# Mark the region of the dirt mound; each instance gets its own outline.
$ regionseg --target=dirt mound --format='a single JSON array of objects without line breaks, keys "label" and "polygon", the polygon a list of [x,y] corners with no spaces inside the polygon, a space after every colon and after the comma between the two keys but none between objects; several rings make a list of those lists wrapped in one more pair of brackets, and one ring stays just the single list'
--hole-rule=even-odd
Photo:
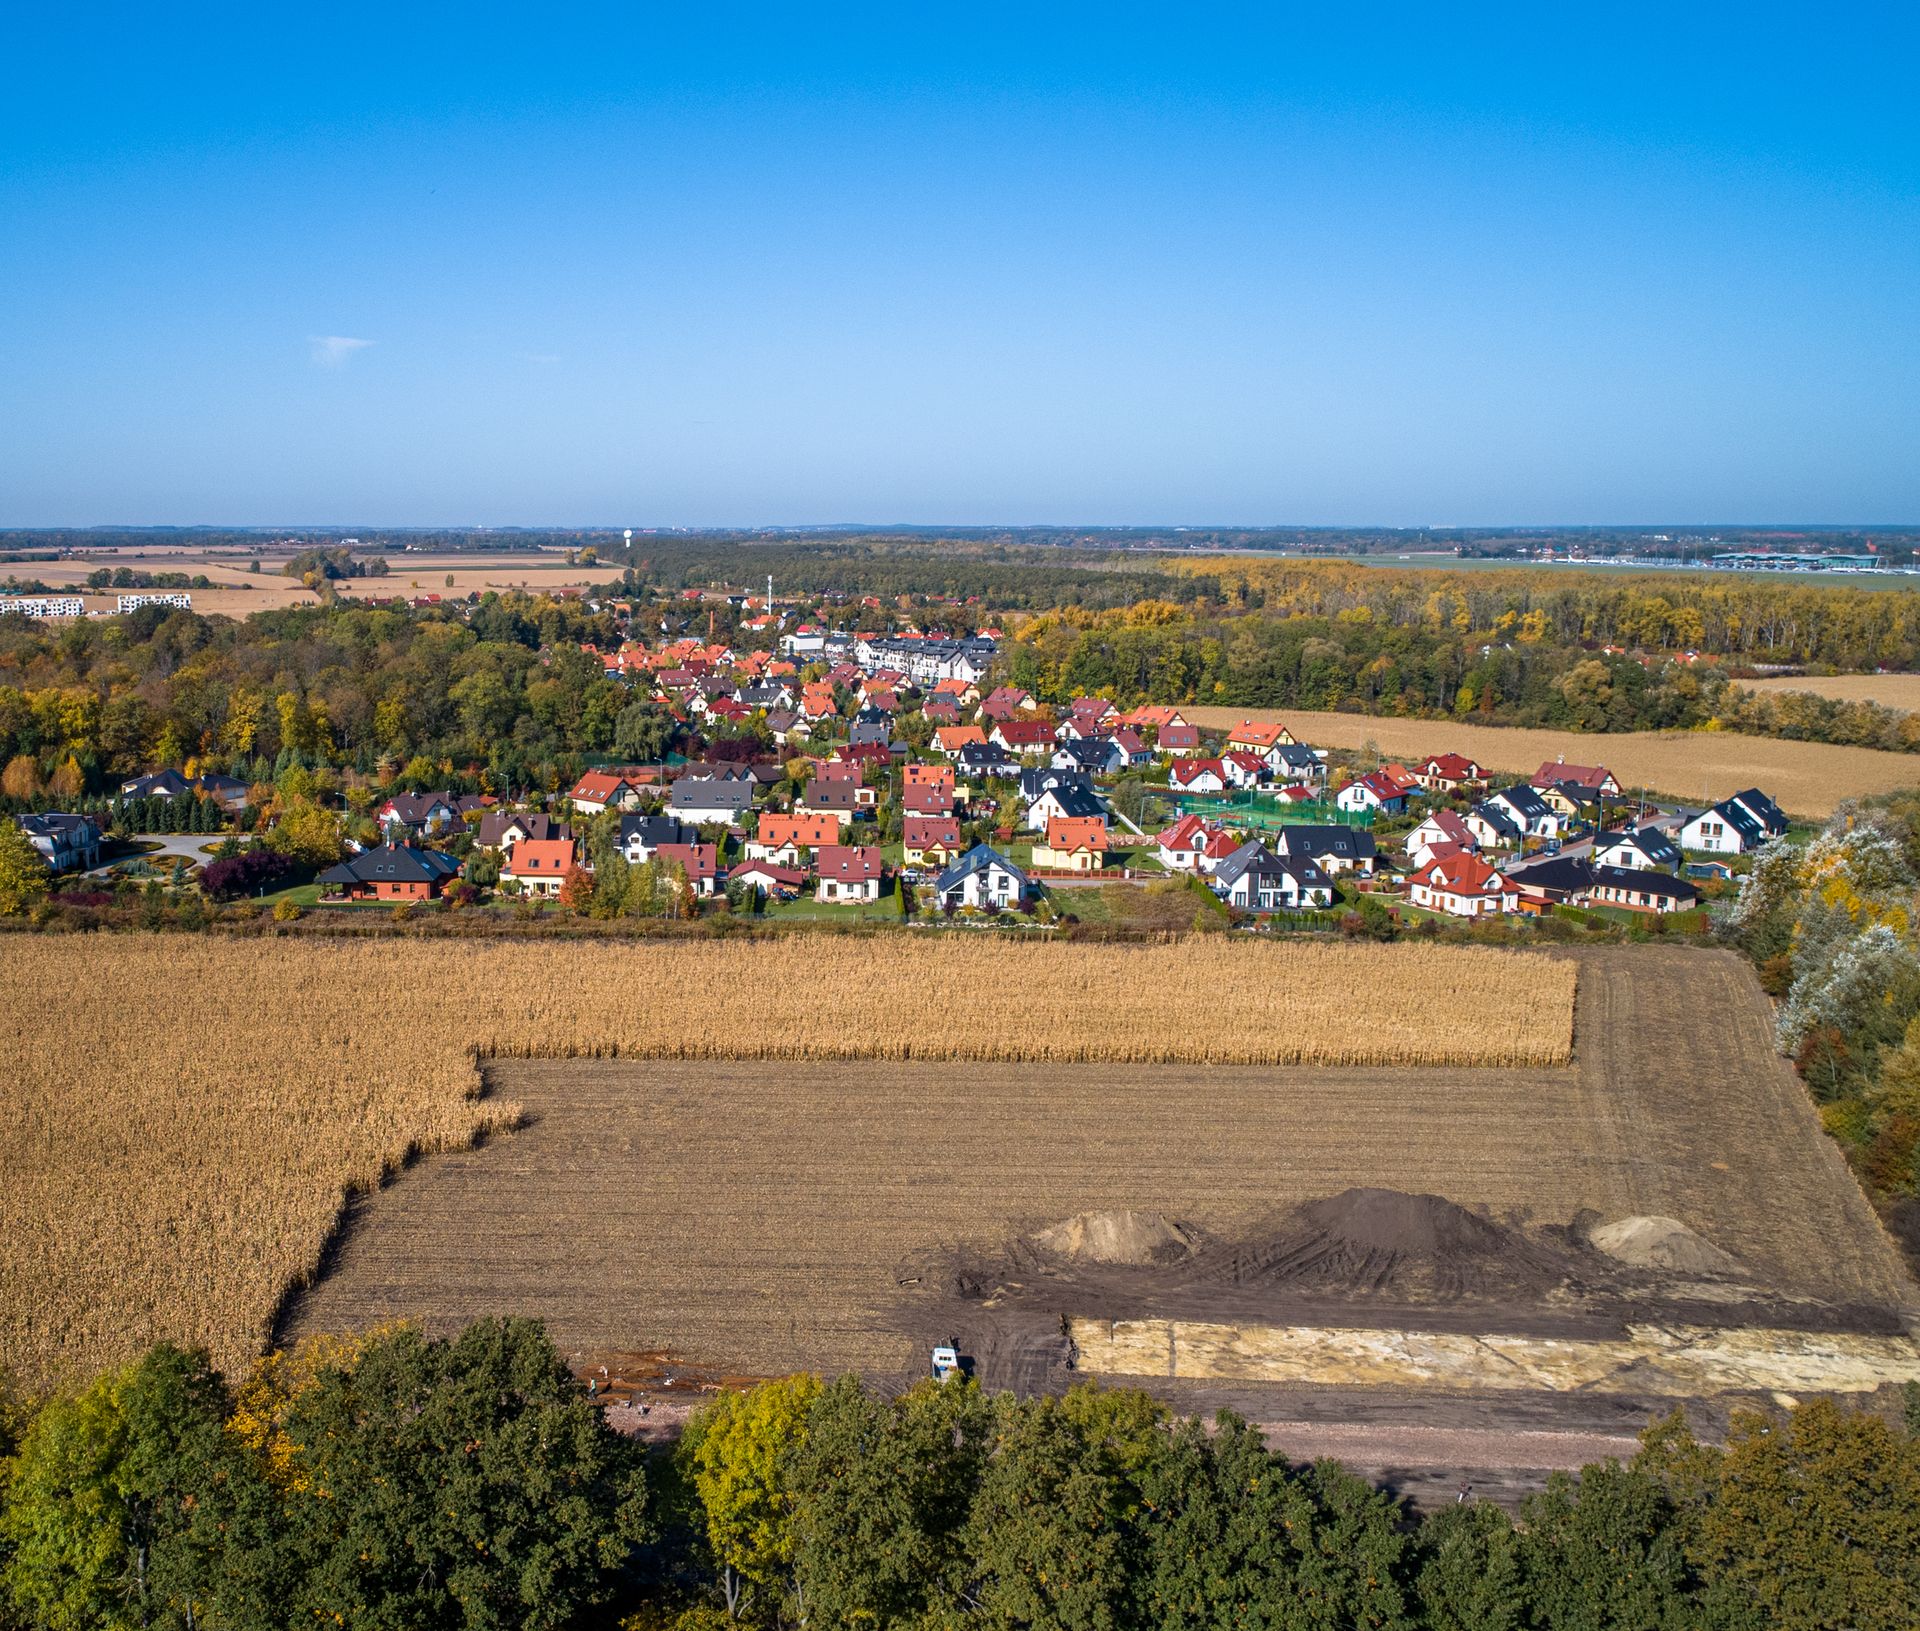
[{"label": "dirt mound", "polygon": [[1635,1215],[1594,1228],[1587,1237],[1595,1249],[1630,1266],[1713,1276],[1741,1275],[1745,1272],[1735,1258],[1672,1217]]},{"label": "dirt mound", "polygon": [[1034,1235],[1033,1244],[1048,1252],[1077,1261],[1106,1265],[1131,1266],[1165,1265],[1189,1257],[1196,1241],[1192,1231],[1156,1212],[1120,1210],[1083,1212]]},{"label": "dirt mound", "polygon": [[1229,1246],[1206,1266],[1211,1276],[1244,1286],[1258,1284],[1398,1299],[1447,1301],[1490,1296],[1543,1296],[1579,1274],[1575,1256],[1440,1197],[1356,1187],[1298,1207],[1273,1234]]}]

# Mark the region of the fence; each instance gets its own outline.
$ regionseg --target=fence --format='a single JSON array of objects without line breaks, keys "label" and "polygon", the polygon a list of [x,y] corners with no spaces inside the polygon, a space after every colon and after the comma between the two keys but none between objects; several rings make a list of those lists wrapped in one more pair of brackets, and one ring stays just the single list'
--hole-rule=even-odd
[{"label": "fence", "polygon": [[1166,795],[1183,814],[1190,813],[1239,826],[1272,829],[1298,824],[1339,825],[1371,830],[1376,819],[1372,811],[1345,811],[1325,798],[1293,803],[1253,788],[1217,794],[1192,794],[1170,791]]}]

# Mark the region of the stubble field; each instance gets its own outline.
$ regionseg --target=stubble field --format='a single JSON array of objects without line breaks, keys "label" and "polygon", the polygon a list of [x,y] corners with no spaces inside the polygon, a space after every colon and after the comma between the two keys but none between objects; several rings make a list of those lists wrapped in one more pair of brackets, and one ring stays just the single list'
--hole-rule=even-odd
[{"label": "stubble field", "polygon": [[1782,676],[1740,681],[1742,688],[1760,693],[1808,692],[1839,701],[1869,702],[1900,711],[1920,711],[1920,674],[1905,673],[1820,676]]},{"label": "stubble field", "polygon": [[[1575,974],[1568,962],[1486,949],[1197,941],[1135,947],[908,939],[511,945],[431,939],[230,941],[215,937],[9,935],[0,960],[0,1360],[33,1386],[100,1370],[162,1337],[206,1346],[229,1367],[260,1349],[284,1295],[315,1269],[349,1192],[374,1188],[414,1152],[458,1149],[518,1115],[510,1096],[481,1097],[477,1058],[615,1058],[710,1087],[695,1099],[724,1124],[741,1112],[720,1077],[706,1078],[689,1062],[724,1060],[758,1082],[783,1083],[818,1062],[887,1061],[904,1095],[924,1098],[920,1073],[943,1064],[1134,1065],[1551,1066],[1569,1055]],[[529,1215],[569,1216],[586,1169],[539,1199],[521,1197]],[[974,1071],[938,1091],[964,1104]],[[525,1150],[535,1127],[491,1147]],[[1044,1071],[1024,1089],[1047,1102]]]},{"label": "stubble field", "polygon": [[1799,742],[1712,731],[1587,734],[1333,712],[1186,706],[1181,711],[1190,722],[1208,729],[1228,729],[1246,719],[1284,722],[1301,741],[1329,748],[1357,749],[1373,742],[1384,755],[1404,760],[1441,752],[1461,752],[1494,773],[1527,776],[1551,759],[1608,766],[1626,787],[1707,803],[1757,784],[1793,816],[1822,820],[1846,799],[1912,787],[1920,778],[1920,762],[1915,756],[1870,749]]},{"label": "stubble field", "polygon": [[[448,1330],[485,1311],[545,1317],[564,1348],[585,1354],[668,1349],[701,1364],[750,1373],[857,1367],[905,1374],[925,1353],[901,1279],[954,1246],[1025,1234],[1087,1210],[1141,1209],[1228,1233],[1277,1209],[1360,1185],[1419,1193],[1562,1225],[1586,1208],[1604,1218],[1674,1216],[1738,1260],[1755,1288],[1886,1308],[1913,1294],[1897,1256],[1769,1038],[1768,1007],[1746,967],[1726,953],[1625,947],[1578,955],[1582,996],[1571,1068],[1241,1067],[582,1060],[493,1061],[488,1075],[529,1113],[524,1129],[475,1149],[428,1160],[356,1207],[335,1263],[297,1309],[295,1334],[411,1317]],[[1506,1318],[1541,1318],[1544,1308],[1511,1308]]]}]

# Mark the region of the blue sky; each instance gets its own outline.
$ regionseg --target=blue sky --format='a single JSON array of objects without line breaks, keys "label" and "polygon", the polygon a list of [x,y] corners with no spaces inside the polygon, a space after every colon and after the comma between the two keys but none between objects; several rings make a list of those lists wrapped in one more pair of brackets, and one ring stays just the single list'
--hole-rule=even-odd
[{"label": "blue sky", "polygon": [[1143,7],[158,7],[7,7],[0,34],[0,523],[756,524],[841,521],[1163,523],[1920,522],[1920,129],[1911,92],[1920,28],[1913,6]]}]

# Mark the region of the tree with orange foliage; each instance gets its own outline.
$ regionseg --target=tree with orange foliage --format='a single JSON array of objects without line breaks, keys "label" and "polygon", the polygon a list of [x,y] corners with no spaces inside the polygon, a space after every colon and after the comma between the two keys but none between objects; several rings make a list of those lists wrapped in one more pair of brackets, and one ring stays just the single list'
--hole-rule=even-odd
[{"label": "tree with orange foliage", "polygon": [[591,906],[594,893],[594,880],[592,874],[577,864],[569,869],[562,883],[558,898],[565,907],[578,914],[585,915]]}]

